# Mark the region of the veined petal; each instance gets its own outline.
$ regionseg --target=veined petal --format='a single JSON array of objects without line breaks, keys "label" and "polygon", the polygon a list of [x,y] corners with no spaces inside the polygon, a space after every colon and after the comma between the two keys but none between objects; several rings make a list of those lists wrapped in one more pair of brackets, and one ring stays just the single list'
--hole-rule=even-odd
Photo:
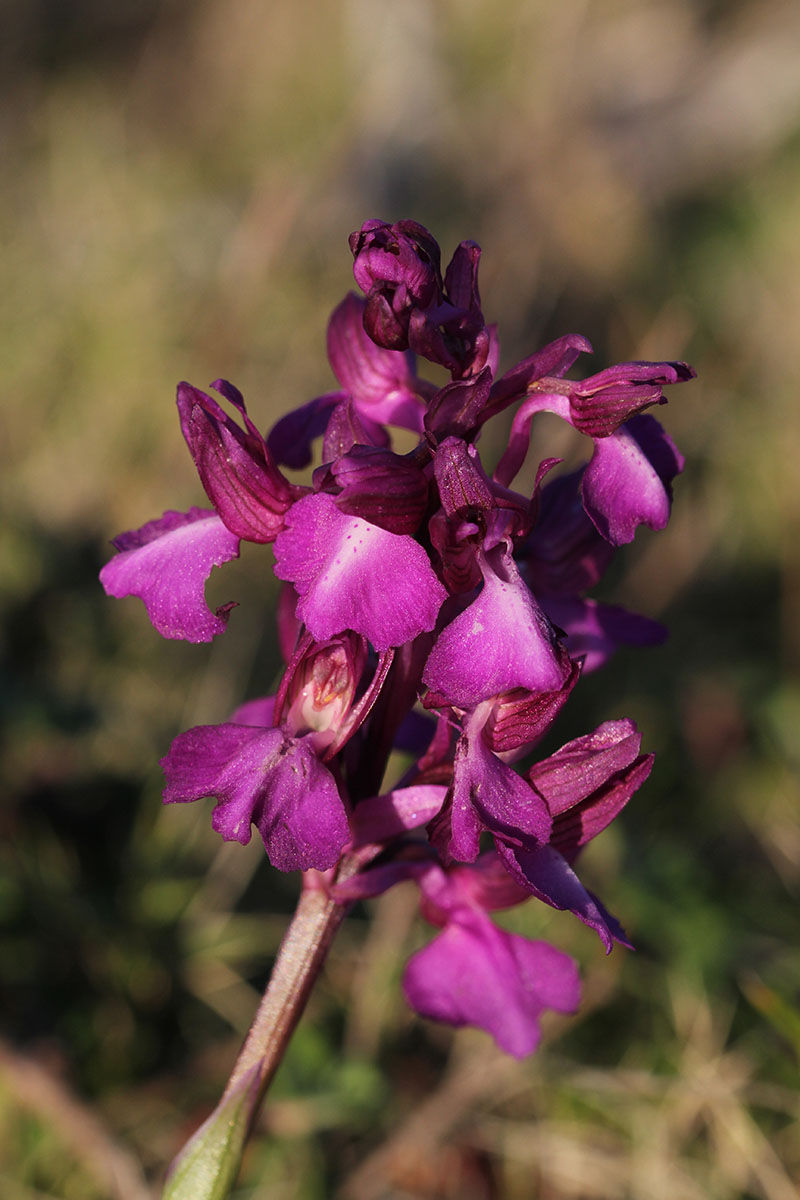
[{"label": "veined petal", "polygon": [[522,689],[516,689],[499,697],[491,707],[482,735],[488,747],[504,757],[504,761],[513,761],[522,756],[540,740],[551,726],[569,697],[581,674],[581,664],[573,663],[570,671],[560,689],[553,692],[532,693]]},{"label": "veined petal", "polygon": [[322,765],[305,739],[291,739],[279,728],[266,729],[231,723],[221,725],[196,727],[178,736],[161,764],[166,776],[164,803],[188,802],[212,795],[217,801],[211,824],[226,839],[249,843],[252,823],[257,826],[272,864],[282,871],[329,868],[335,864],[350,833],[345,812],[333,775]]},{"label": "veined petal", "polygon": [[278,469],[260,434],[248,416],[241,395],[234,386],[223,380],[217,380],[213,386],[240,412],[245,428],[236,424],[216,400],[188,383],[178,384],[177,400],[182,429],[206,493],[227,527],[238,537],[259,543],[272,542],[283,525],[283,515],[301,490],[291,486]]},{"label": "veined petal", "polygon": [[592,437],[603,437],[614,431],[635,413],[655,403],[667,403],[662,393],[664,385],[686,381],[695,377],[696,371],[685,362],[651,362],[639,361],[615,365],[575,384],[570,397],[571,421],[578,430]]},{"label": "veined petal", "polygon": [[230,604],[212,613],[205,603],[204,587],[212,568],[238,557],[240,539],[229,530],[213,510],[192,508],[186,514],[170,510],[137,530],[120,535],[112,541],[120,553],[101,570],[100,579],[107,594],[116,597],[133,595],[142,599],[154,628],[165,637],[205,643],[225,630]]},{"label": "veined petal", "polygon": [[623,719],[604,722],[590,734],[581,736],[567,743],[552,755],[534,764],[528,772],[528,778],[546,802],[551,815],[555,817],[578,804],[609,781],[612,776],[630,765],[639,754],[642,738],[633,721]]},{"label": "veined petal", "polygon": [[408,963],[402,983],[410,1005],[423,1016],[458,1027],[470,1025],[485,1029],[502,1049],[519,1059],[533,1052],[540,1041],[539,1017],[546,1008],[567,1014],[576,1011],[581,996],[578,975],[574,960],[546,943],[533,941],[498,928],[481,912],[464,910],[426,947],[414,955]]},{"label": "veined petal", "polygon": [[334,482],[341,490],[336,497],[337,508],[343,513],[359,517],[392,533],[413,535],[419,526],[427,505],[428,483],[422,470],[413,462],[384,448],[358,445],[331,464],[328,470]]},{"label": "veined petal", "polygon": [[363,635],[380,651],[408,642],[423,632],[431,631],[447,592],[436,577],[424,549],[409,536],[394,534],[359,518],[341,513],[331,495],[321,494],[305,497],[289,510],[286,528],[275,542],[277,577],[294,583],[299,596],[297,612],[317,640],[324,640],[348,628]]},{"label": "veined petal", "polygon": [[583,502],[589,516],[603,537],[614,545],[620,545],[631,541],[639,524],[645,524],[656,531],[664,528],[669,520],[671,501],[671,480],[683,470],[683,459],[666,433],[654,418],[645,414],[632,418],[614,433],[595,442],[594,454],[584,473],[582,488]]},{"label": "veined petal", "polygon": [[482,700],[520,687],[533,692],[550,692],[559,690],[569,671],[557,641],[555,631],[520,576],[515,563],[503,546],[498,546],[483,558],[484,586],[474,602],[444,629],[437,639],[423,673],[423,682],[431,689],[446,696],[452,705],[472,709]]},{"label": "veined petal", "polygon": [[627,803],[634,793],[649,776],[654,760],[654,754],[638,755],[635,760],[621,769],[584,800],[557,816],[554,821],[550,844],[561,852],[568,862],[573,862],[580,848],[605,829]]}]

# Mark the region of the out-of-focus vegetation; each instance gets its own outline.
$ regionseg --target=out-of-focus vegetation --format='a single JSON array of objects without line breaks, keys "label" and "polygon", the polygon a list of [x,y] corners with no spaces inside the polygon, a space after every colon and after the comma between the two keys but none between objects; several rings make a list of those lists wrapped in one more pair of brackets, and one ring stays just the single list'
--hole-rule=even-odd
[{"label": "out-of-focus vegetation", "polygon": [[113,533],[203,499],[172,408],[176,380],[234,379],[260,425],[331,385],[323,348],[326,316],[351,283],[346,235],[369,216],[417,218],[438,234],[447,255],[463,236],[481,242],[484,309],[502,328],[506,363],[567,330],[591,337],[598,367],[619,359],[686,357],[700,373],[660,414],[688,458],[670,528],[625,552],[605,593],[670,623],[672,640],[659,650],[626,654],[578,690],[556,733],[563,741],[614,715],[636,717],[659,761],[649,785],[586,857],[586,875],[631,931],[639,953],[603,956],[595,938],[572,918],[533,904],[509,917],[520,930],[551,938],[582,961],[587,1002],[576,1020],[553,1022],[540,1055],[517,1065],[472,1031],[457,1034],[412,1020],[397,986],[406,955],[425,938],[412,889],[399,889],[347,921],[275,1086],[235,1195],[292,1200],[442,1197],[562,1200],[791,1200],[800,1176],[800,979],[798,774],[800,707],[800,9],[788,0],[504,0],[124,0],[5,0],[0,6],[2,313],[2,681],[0,1194],[8,1200],[144,1200],[158,1173],[217,1099],[275,953],[298,883],[269,869],[258,847],[220,846],[203,808],[160,810],[158,759],[180,728],[224,719],[238,701],[270,690],[278,665],[272,622],[274,587],[260,550],[210,582],[213,597],[241,600],[226,635],[209,648],[162,642],[136,601],[107,601],[95,579]]}]

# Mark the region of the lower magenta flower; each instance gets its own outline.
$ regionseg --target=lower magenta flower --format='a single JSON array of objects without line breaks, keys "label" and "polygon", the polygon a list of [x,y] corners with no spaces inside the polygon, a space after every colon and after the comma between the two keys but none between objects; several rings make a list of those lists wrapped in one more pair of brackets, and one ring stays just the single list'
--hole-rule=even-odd
[{"label": "lower magenta flower", "polygon": [[[576,381],[565,376],[591,344],[570,333],[497,375],[500,347],[496,329],[484,321],[478,286],[479,247],[463,241],[443,273],[436,239],[417,223],[370,221],[351,237],[355,278],[366,299],[350,294],[335,308],[326,348],[339,387],[284,414],[263,437],[233,384],[215,381],[221,401],[184,382],[177,388],[180,425],[211,507],[171,512],[113,540],[118,553],[100,574],[109,595],[139,597],[161,635],[201,643],[224,633],[234,600],[211,612],[203,592],[211,570],[237,557],[241,540],[274,544],[274,573],[283,583],[277,634],[287,665],[275,696],[246,703],[226,722],[181,733],[163,760],[166,803],[213,802],[211,821],[223,838],[247,843],[255,826],[274,868],[304,872],[300,910],[220,1108],[178,1160],[169,1196],[222,1196],[196,1181],[221,1177],[203,1156],[219,1155],[233,1104],[240,1141],[286,1043],[337,922],[350,903],[409,879],[417,882],[423,914],[439,931],[408,963],[402,986],[411,1005],[428,1019],[483,1028],[505,1051],[520,1058],[537,1048],[543,1011],[575,1012],[580,998],[576,966],[558,948],[505,931],[488,914],[532,899],[571,912],[598,934],[606,948],[630,944],[619,922],[582,883],[575,868],[582,847],[605,828],[647,778],[653,763],[631,721],[614,719],[522,769],[586,672],[601,667],[620,645],[659,643],[666,633],[656,622],[587,596],[641,523],[661,530],[669,520],[673,481],[684,465],[680,453],[647,408],[665,403],[664,388],[690,380],[694,371],[682,362],[625,362]],[[547,409],[587,437],[588,459],[580,469],[560,473],[558,460],[537,449],[530,494],[512,487],[529,455],[534,416]],[[510,409],[507,446],[494,466],[483,464],[477,442],[486,423]],[[404,455],[391,448],[393,426],[416,435],[416,445]],[[419,357],[450,373],[441,386],[417,374]],[[290,482],[280,468],[306,465],[318,461],[306,483]],[[386,777],[393,749],[405,754],[402,778]]]}]

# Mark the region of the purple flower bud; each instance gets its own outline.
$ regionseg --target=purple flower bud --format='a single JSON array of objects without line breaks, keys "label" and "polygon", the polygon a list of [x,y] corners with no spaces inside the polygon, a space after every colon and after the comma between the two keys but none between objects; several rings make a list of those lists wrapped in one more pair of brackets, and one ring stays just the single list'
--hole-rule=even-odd
[{"label": "purple flower bud", "polygon": [[[442,304],[428,309],[415,308],[411,313],[409,321],[409,345],[415,353],[449,370],[455,379],[473,378],[483,370],[491,351],[491,336],[481,313],[458,308],[446,300]],[[450,432],[459,432],[454,428]]]},{"label": "purple flower bud", "polygon": [[332,742],[350,712],[367,658],[367,648],[363,638],[350,632],[322,644],[315,642],[307,635],[286,672],[276,701],[276,718],[293,737],[307,736],[317,752],[323,750]]},{"label": "purple flower bud", "polygon": [[469,313],[482,320],[481,304],[478,285],[478,272],[481,248],[472,240],[460,242],[445,272],[445,291],[452,305]]},{"label": "purple flower bud", "polygon": [[349,244],[354,257],[354,278],[367,297],[363,326],[376,344],[389,349],[399,350],[408,348],[408,323],[410,312],[416,307],[427,308],[441,297],[442,286],[439,247],[432,235],[418,223],[406,220],[393,224],[374,219],[366,222],[360,230],[350,235]]}]

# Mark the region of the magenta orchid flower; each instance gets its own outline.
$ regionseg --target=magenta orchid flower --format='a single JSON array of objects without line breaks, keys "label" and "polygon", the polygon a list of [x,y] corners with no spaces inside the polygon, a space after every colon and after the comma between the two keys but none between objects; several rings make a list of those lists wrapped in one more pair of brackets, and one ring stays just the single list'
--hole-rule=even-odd
[{"label": "magenta orchid flower", "polygon": [[[348,294],[332,313],[326,351],[338,387],[285,414],[263,438],[234,385],[217,380],[219,400],[185,382],[177,388],[180,425],[211,508],[168,513],[113,541],[118,553],[100,574],[109,595],[139,597],[160,634],[201,643],[223,633],[234,602],[211,611],[203,593],[210,572],[237,557],[241,540],[274,546],[274,573],[282,583],[277,635],[287,664],[275,696],[243,704],[228,721],[179,733],[163,761],[166,803],[214,801],[211,822],[224,839],[248,843],[255,827],[275,868],[305,871],[305,888],[329,914],[408,879],[420,888],[422,913],[439,931],[407,964],[402,986],[419,1014],[455,1026],[476,1025],[517,1058],[537,1048],[543,1012],[574,1013],[580,997],[576,965],[556,947],[502,930],[489,914],[532,899],[572,913],[610,947],[630,944],[620,924],[582,882],[575,867],[582,847],[613,820],[647,778],[653,764],[632,721],[610,720],[523,769],[585,673],[602,666],[621,645],[654,645],[666,636],[659,624],[588,595],[641,524],[661,530],[669,520],[673,482],[684,460],[648,408],[665,403],[664,388],[688,381],[695,374],[685,362],[627,362],[577,380],[566,377],[591,344],[569,333],[498,375],[499,341],[483,314],[478,283],[480,249],[464,240],[443,272],[439,247],[430,233],[414,221],[371,221],[351,236],[355,280],[364,295]],[[588,459],[576,472],[559,472],[559,461],[539,452],[531,492],[513,490],[529,454],[534,417],[546,409],[587,437]],[[482,463],[477,441],[486,423],[513,406],[507,445],[491,476]],[[417,375],[420,358],[449,372],[440,385]],[[291,482],[281,468],[305,466],[318,461],[306,484]],[[417,441],[406,454],[393,448],[393,428]],[[393,750],[404,754],[401,777],[386,778]]]}]

